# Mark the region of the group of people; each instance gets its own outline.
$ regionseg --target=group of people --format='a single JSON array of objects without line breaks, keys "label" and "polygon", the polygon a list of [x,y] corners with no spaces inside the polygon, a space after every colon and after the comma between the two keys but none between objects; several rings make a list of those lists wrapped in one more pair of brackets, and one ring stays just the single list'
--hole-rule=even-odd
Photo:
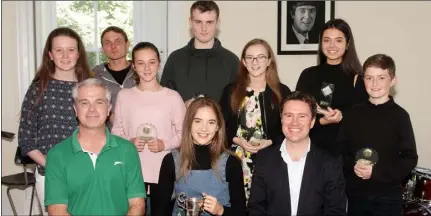
[{"label": "group of people", "polygon": [[[407,112],[395,102],[389,91],[396,84],[395,63],[390,56],[379,54],[369,57],[362,66],[357,56],[352,30],[343,19],[333,19],[327,22],[319,35],[318,65],[307,68],[301,73],[294,92],[279,80],[276,58],[270,45],[264,39],[253,39],[244,46],[240,58],[224,47],[215,36],[219,26],[219,9],[216,3],[209,1],[197,1],[190,8],[190,25],[194,36],[186,46],[171,53],[167,60],[160,81],[157,75],[160,68],[159,48],[149,42],[139,42],[132,48],[132,60],[127,60],[127,51],[130,45],[127,35],[122,29],[114,26],[108,27],[101,35],[102,50],[109,60],[90,71],[82,39],[72,29],[63,27],[53,30],[47,38],[41,64],[22,104],[18,141],[23,155],[29,155],[36,163],[36,186],[37,196],[50,215],[187,215],[177,202],[180,194],[202,199],[201,215],[401,215],[402,201],[402,181],[416,165],[418,159],[412,126]],[[144,123],[153,127],[157,134],[148,139],[140,135]]]}]

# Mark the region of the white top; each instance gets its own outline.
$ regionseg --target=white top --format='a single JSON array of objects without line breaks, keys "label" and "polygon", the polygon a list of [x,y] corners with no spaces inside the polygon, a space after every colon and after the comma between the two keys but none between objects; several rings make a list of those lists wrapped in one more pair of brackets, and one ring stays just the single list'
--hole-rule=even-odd
[{"label": "white top", "polygon": [[86,150],[81,147],[83,152],[88,153],[88,154],[90,157],[93,163],[93,166],[95,170],[96,162],[96,161],[98,157],[98,155],[92,152]]},{"label": "white top", "polygon": [[299,200],[301,186],[304,168],[306,160],[307,155],[310,150],[310,138],[309,141],[308,148],[306,152],[304,154],[299,161],[294,161],[292,160],[287,152],[286,145],[286,140],[285,138],[281,145],[280,149],[281,155],[284,161],[287,165],[288,174],[289,180],[290,198],[291,206],[291,215],[297,215],[298,204]]},{"label": "white top", "polygon": [[305,38],[302,34],[301,34],[297,32],[295,28],[294,28],[292,24],[292,27],[293,31],[297,38],[300,44],[304,44],[305,39],[308,39],[309,41],[308,35],[308,31]]}]

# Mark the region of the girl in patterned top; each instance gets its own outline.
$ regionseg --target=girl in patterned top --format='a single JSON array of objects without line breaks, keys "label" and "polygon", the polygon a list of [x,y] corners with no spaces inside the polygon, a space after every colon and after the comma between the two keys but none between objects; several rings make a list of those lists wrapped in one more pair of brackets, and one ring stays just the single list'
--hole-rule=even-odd
[{"label": "girl in patterned top", "polygon": [[277,71],[276,59],[270,46],[265,40],[259,39],[253,39],[245,45],[241,56],[242,62],[236,82],[228,85],[224,89],[220,102],[227,127],[227,132],[228,142],[231,148],[242,160],[246,195],[248,199],[254,165],[253,161],[256,153],[260,150],[274,143],[278,137],[282,136],[280,115],[279,110],[279,105],[283,98],[290,94],[290,89],[285,85],[280,82]]},{"label": "girl in patterned top", "polygon": [[74,112],[71,91],[74,84],[89,77],[89,71],[86,52],[81,39],[77,33],[69,28],[57,28],[50,33],[46,42],[42,58],[42,62],[26,94],[22,104],[18,136],[18,144],[21,150],[21,155],[26,155],[36,162],[36,189],[37,195],[42,207],[44,202],[44,176],[46,159],[46,155],[51,148],[55,145],[71,135],[78,125]]}]

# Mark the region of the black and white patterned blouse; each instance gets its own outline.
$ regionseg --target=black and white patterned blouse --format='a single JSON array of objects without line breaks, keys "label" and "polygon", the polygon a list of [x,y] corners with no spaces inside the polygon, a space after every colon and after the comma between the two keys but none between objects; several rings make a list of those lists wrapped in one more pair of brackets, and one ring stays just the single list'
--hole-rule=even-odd
[{"label": "black and white patterned blouse", "polygon": [[[37,83],[32,83],[29,88],[26,94],[21,108],[20,121],[18,135],[18,144],[21,149],[22,156],[33,150],[39,150],[45,156],[52,147],[71,135],[78,125],[78,122],[73,108],[72,89],[76,82],[53,80],[49,80],[47,88],[42,97],[36,105],[36,101],[39,95],[39,88]],[[44,174],[44,169],[37,165],[40,174]]]}]

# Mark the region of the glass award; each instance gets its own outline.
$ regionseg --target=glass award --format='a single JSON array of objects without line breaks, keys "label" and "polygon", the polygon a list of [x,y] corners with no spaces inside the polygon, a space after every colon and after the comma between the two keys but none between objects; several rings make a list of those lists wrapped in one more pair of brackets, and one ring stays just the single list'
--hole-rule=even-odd
[{"label": "glass award", "polygon": [[335,85],[331,83],[323,82],[321,86],[321,97],[319,102],[319,106],[324,109],[326,109],[329,107],[331,107],[332,99],[335,89]]},{"label": "glass award", "polygon": [[251,138],[250,139],[250,144],[255,147],[260,145],[263,138],[263,135],[261,131],[257,130],[255,130]]},{"label": "glass award", "polygon": [[137,136],[138,138],[143,141],[147,141],[158,138],[157,137],[157,131],[153,124],[147,123],[140,125],[139,129],[138,127]]},{"label": "glass award", "polygon": [[372,166],[376,164],[378,160],[378,155],[376,150],[369,148],[363,148],[357,151],[355,159],[356,159],[356,163],[367,165],[372,165]]}]

